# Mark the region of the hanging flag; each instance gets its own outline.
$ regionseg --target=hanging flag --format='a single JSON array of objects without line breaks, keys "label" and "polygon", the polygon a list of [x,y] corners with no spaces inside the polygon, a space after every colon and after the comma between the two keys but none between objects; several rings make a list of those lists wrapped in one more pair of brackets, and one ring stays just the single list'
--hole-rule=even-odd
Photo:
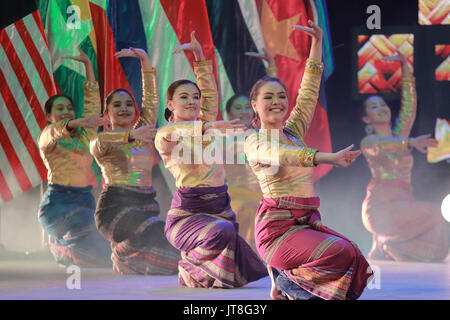
[{"label": "hanging flag", "polygon": [[0,8],[11,13],[10,20],[7,25],[2,24],[0,32],[0,189],[0,204],[13,198],[46,180],[47,171],[40,157],[37,141],[40,132],[47,124],[44,109],[44,104],[46,100],[57,92],[54,80],[48,45],[46,41],[39,13],[34,1],[16,1],[12,3],[7,3],[8,8]]},{"label": "hanging flag", "polygon": [[[236,94],[240,94],[248,96],[254,83],[260,78],[265,75],[265,67],[262,60],[244,55],[246,51],[257,52],[261,52],[264,47],[264,41],[262,37],[257,9],[253,1],[236,0],[222,1],[206,0],[212,35],[216,52],[216,57],[218,62],[219,82],[219,87],[221,99],[221,108],[224,119],[227,113],[224,109],[227,100]],[[259,36],[259,39],[254,39]]]},{"label": "hanging flag", "polygon": [[[332,71],[332,66],[329,66],[331,55],[329,33],[326,18],[326,10],[324,1],[296,0],[255,0],[259,12],[261,27],[266,48],[274,57],[278,72],[278,77],[284,82],[288,89],[289,104],[291,108],[295,105],[295,101],[311,46],[311,38],[306,34],[292,29],[292,25],[299,25],[308,26],[308,20],[314,20],[324,31],[324,61],[327,66],[321,86],[323,92],[323,83]],[[324,96],[322,92],[316,107],[315,113],[305,139],[308,146],[316,148],[323,152],[332,152],[327,112],[324,106]],[[331,170],[332,165],[320,165],[314,169],[313,181],[317,180]]]}]

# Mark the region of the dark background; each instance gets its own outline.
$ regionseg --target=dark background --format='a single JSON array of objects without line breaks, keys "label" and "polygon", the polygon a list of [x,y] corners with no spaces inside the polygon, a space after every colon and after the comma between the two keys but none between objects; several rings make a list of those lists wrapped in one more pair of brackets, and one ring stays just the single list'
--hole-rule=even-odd
[{"label": "dark background", "polygon": [[[357,48],[353,40],[357,33],[362,31],[366,34],[387,33],[394,31],[414,33],[414,74],[416,78],[418,97],[418,109],[416,118],[410,137],[428,133],[434,134],[436,117],[450,119],[450,82],[436,82],[434,72],[439,60],[434,53],[434,44],[450,44],[450,26],[422,26],[418,24],[418,0],[375,1],[355,0],[326,0],[327,4],[335,68],[333,73],[326,82],[327,107],[333,151],[337,151],[353,143],[358,150],[360,142],[365,135],[364,127],[360,119],[359,109],[364,96],[355,97],[356,87],[356,54]],[[335,168],[316,184],[316,190],[321,198],[321,213],[323,222],[357,243],[365,254],[370,250],[371,236],[361,223],[361,205],[365,195],[365,189],[371,178],[367,163],[362,154],[351,167],[342,169]],[[418,200],[433,202],[440,205],[443,199],[450,191],[450,164],[444,161],[434,164],[426,163],[426,155],[413,150],[414,162],[412,177],[412,183],[414,187],[414,194]],[[366,13],[367,7],[374,4],[381,8],[381,30],[367,30],[366,21],[370,15]],[[398,114],[400,103],[400,95],[393,98],[385,98],[392,110],[393,121]]]}]

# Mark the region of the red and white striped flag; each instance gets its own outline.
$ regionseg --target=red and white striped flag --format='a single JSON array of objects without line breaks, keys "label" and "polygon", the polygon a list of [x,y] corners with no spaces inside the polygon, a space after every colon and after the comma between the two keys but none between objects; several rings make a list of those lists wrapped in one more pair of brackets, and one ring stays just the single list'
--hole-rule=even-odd
[{"label": "red and white striped flag", "polygon": [[42,181],[46,181],[47,171],[40,157],[37,141],[38,136],[47,123],[45,116],[44,105],[46,100],[58,91],[54,81],[48,45],[39,13],[39,11],[35,10],[18,19],[13,23],[0,30],[0,158],[0,204],[7,201],[37,185]]}]

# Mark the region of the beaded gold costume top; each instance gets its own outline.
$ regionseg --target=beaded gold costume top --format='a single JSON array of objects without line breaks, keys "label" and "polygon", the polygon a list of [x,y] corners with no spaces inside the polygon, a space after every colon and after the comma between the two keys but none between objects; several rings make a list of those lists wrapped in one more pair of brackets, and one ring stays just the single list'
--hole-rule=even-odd
[{"label": "beaded gold costume top", "polygon": [[155,139],[155,145],[158,150],[166,168],[171,172],[175,179],[177,188],[188,187],[216,187],[224,185],[225,173],[223,165],[208,161],[203,156],[213,144],[214,138],[208,140],[202,135],[203,129],[203,122],[212,121],[216,121],[218,110],[218,92],[213,71],[212,62],[208,60],[206,61],[194,62],[194,70],[197,80],[197,84],[201,91],[201,106],[200,121],[180,122],[173,122],[159,129]]},{"label": "beaded gold costume top", "polygon": [[[153,155],[152,142],[145,142],[141,140],[130,141],[129,136],[130,130],[114,130],[100,133],[95,140],[91,142],[91,152],[101,168],[106,185],[120,185],[140,187],[152,187],[152,175]],[[133,128],[137,128],[146,125],[155,125],[157,121],[159,104],[159,98],[156,77],[156,69],[142,70],[143,87],[142,108],[138,121]]]},{"label": "beaded gold costume top", "polygon": [[[276,198],[289,196],[298,197],[314,197],[314,190],[312,176],[315,155],[317,150],[306,146],[303,139],[312,120],[317,102],[320,86],[323,64],[308,58],[306,63],[305,70],[297,97],[296,104],[287,120],[283,130],[261,130],[247,138],[245,144],[245,154],[254,173],[257,176],[264,198]],[[279,141],[275,140],[278,136]]]},{"label": "beaded gold costume top", "polygon": [[[77,128],[70,131],[67,126],[69,119],[65,119],[46,126],[38,137],[38,144],[41,157],[47,169],[47,179],[49,184],[56,184],[75,187],[86,187],[91,185],[90,173],[92,161],[92,158],[89,152],[89,142],[96,137],[96,129]],[[98,88],[98,83],[94,81],[84,81],[84,110],[83,117],[89,117],[100,113],[101,106]]]},{"label": "beaded gold costume top", "polygon": [[388,137],[382,138],[375,135],[370,135],[364,138],[361,142],[361,149],[368,163],[373,178],[384,179],[400,179],[409,183],[411,182],[411,171],[413,164],[413,159],[411,152],[408,148],[408,138],[415,119],[417,105],[417,101],[415,85],[415,78],[402,78],[401,103],[401,107],[400,112],[395,124],[392,137]]}]

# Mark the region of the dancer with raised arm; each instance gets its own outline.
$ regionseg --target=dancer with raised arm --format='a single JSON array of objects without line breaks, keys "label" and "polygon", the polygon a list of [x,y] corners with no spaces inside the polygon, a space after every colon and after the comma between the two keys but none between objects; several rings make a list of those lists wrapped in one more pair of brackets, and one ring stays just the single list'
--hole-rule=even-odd
[{"label": "dancer with raised arm", "polygon": [[105,117],[109,119],[112,130],[101,133],[91,144],[91,151],[101,168],[105,182],[104,188],[99,198],[95,215],[95,220],[97,227],[102,235],[111,242],[113,266],[114,270],[121,274],[168,275],[176,273],[178,261],[180,257],[179,252],[170,245],[164,235],[164,221],[157,217],[160,211],[159,205],[155,199],[157,191],[152,187],[153,139],[157,133],[155,127],[157,119],[159,104],[158,89],[156,79],[156,70],[152,68],[150,60],[146,52],[141,49],[128,48],[116,53],[117,58],[132,57],[140,59],[142,67],[143,90],[142,109],[140,113],[132,95],[126,89],[117,89],[110,93],[106,99]]},{"label": "dancer with raised arm", "polygon": [[45,104],[45,111],[49,125],[44,128],[38,139],[40,154],[47,169],[48,187],[39,206],[39,221],[42,227],[50,236],[49,248],[58,263],[68,266],[74,264],[85,267],[105,267],[111,265],[110,257],[111,251],[109,244],[98,232],[94,222],[95,200],[92,194],[91,175],[92,156],[89,152],[89,142],[96,137],[97,127],[106,125],[107,120],[101,117],[101,105],[98,87],[89,57],[80,49],[80,56],[64,58],[82,62],[85,66],[87,79],[84,83],[84,110],[82,118],[75,119],[74,104],[71,97],[61,94],[50,97]]},{"label": "dancer with raised arm", "polygon": [[350,151],[353,145],[335,153],[323,153],[307,146],[304,142],[304,138],[312,119],[317,101],[323,67],[321,60],[322,30],[309,20],[310,27],[294,26],[312,37],[312,43],[296,104],[287,120],[288,103],[286,87],[279,79],[268,77],[259,80],[253,87],[250,98],[256,116],[261,124],[261,130],[251,135],[246,139],[245,152],[252,168],[259,181],[263,194],[261,204],[256,214],[255,235],[259,254],[267,264],[272,280],[271,299],[286,299],[283,293],[290,299],[355,299],[360,296],[371,274],[368,264],[356,245],[341,235],[322,225],[319,210],[320,199],[314,193],[312,178],[313,167],[321,163],[333,164],[338,167],[345,167],[353,163],[361,151]]},{"label": "dancer with raised arm", "polygon": [[371,96],[363,103],[363,115],[362,119],[366,124],[366,131],[367,135],[361,142],[361,149],[368,163],[373,178],[367,187],[367,194],[362,206],[362,215],[363,223],[367,230],[372,233],[373,243],[368,256],[371,259],[405,261],[420,261],[424,262],[441,261],[448,255],[448,237],[444,219],[441,215],[439,206],[435,204],[416,200],[413,195],[413,188],[411,184],[411,173],[413,165],[412,147],[425,154],[428,147],[437,145],[437,141],[431,138],[429,134],[413,138],[409,137],[415,119],[417,104],[415,81],[404,55],[397,50],[397,56],[384,58],[400,61],[402,70],[401,110],[392,130],[391,123],[391,110],[384,100],[378,96]]},{"label": "dancer with raised arm", "polygon": [[[230,206],[230,200],[225,182],[225,171],[222,164],[206,163],[202,153],[213,144],[208,129],[214,129],[223,131],[230,130],[245,129],[244,125],[237,124],[238,120],[230,121],[216,121],[219,106],[217,88],[213,72],[212,62],[205,59],[201,46],[192,32],[190,43],[183,44],[173,52],[177,53],[186,50],[192,51],[195,57],[194,70],[197,80],[197,84],[188,80],[179,80],[171,84],[167,92],[167,107],[165,116],[170,123],[158,131],[155,142],[166,167],[175,178],[177,189],[173,197],[171,208],[167,216],[165,231],[167,237],[172,245],[181,251],[182,259],[179,264],[179,282],[183,287],[231,288],[243,286],[249,282],[257,280],[267,275],[263,263],[245,241],[239,235],[235,215]],[[177,156],[182,153],[181,159]]]}]

